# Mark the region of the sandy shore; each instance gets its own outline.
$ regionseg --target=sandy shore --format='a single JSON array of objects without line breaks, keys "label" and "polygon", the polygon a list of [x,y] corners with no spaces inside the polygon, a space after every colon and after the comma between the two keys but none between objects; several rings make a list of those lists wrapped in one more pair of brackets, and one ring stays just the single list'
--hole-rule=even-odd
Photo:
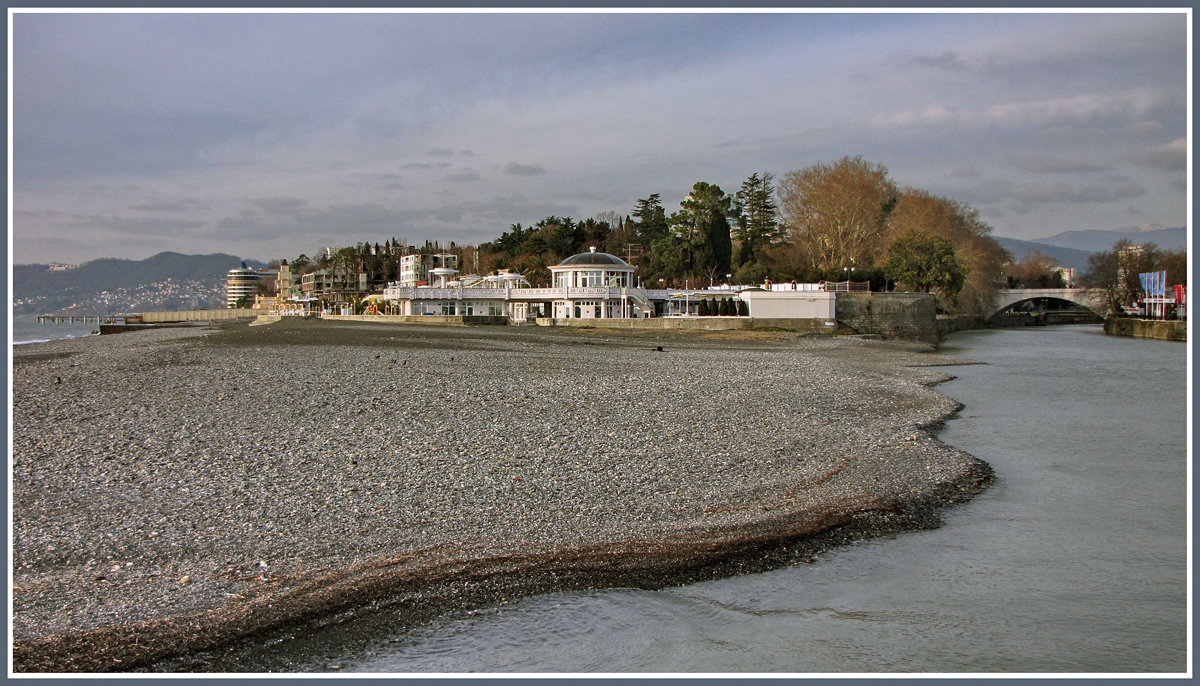
[{"label": "sandy shore", "polygon": [[186,656],[244,639],[329,621],[340,613],[386,606],[413,620],[536,593],[607,586],[655,587],[770,567],[858,537],[937,524],[937,509],[971,496],[991,481],[989,467],[929,435],[958,405],[928,387],[949,377],[925,365],[956,362],[912,344],[775,334],[624,333],[493,327],[440,328],[291,320],[259,327],[160,330],[15,347],[13,368],[13,665],[16,671],[107,671],[190,668]]}]

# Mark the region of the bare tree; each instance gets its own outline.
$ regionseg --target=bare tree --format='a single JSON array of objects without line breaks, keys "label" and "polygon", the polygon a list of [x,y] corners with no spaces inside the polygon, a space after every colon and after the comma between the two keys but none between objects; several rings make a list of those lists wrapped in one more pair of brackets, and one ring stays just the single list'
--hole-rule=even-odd
[{"label": "bare tree", "polygon": [[865,161],[861,156],[844,158],[832,164],[820,163],[801,170],[786,172],[778,187],[781,213],[791,239],[807,248],[811,268],[824,270],[855,264],[876,264],[885,244],[881,240],[889,216],[896,203],[898,192],[883,166]]}]

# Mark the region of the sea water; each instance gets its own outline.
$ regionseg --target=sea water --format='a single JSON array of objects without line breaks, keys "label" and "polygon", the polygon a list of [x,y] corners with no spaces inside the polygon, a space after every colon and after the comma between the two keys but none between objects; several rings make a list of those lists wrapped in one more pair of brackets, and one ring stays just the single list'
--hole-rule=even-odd
[{"label": "sea water", "polygon": [[16,316],[11,319],[11,340],[14,345],[38,343],[67,338],[76,338],[90,335],[98,330],[98,325],[94,320],[85,323],[81,321],[56,323],[49,321],[40,324],[35,316]]}]

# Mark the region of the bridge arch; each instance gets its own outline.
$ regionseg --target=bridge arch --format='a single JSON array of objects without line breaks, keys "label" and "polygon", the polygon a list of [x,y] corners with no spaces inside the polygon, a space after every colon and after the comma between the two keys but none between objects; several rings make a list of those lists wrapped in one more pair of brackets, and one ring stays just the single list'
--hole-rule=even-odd
[{"label": "bridge arch", "polygon": [[1066,302],[1086,308],[1099,317],[1104,318],[1107,313],[1107,305],[1100,294],[1090,290],[1077,288],[1073,289],[1003,289],[997,292],[995,307],[988,317],[989,319],[1009,310],[1022,303],[1045,299]]}]

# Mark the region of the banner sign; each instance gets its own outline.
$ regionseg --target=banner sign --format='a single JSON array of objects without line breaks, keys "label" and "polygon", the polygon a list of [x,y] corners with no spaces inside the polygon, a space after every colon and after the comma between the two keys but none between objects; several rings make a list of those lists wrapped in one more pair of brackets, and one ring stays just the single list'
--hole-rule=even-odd
[{"label": "banner sign", "polygon": [[1186,285],[1181,284],[1173,286],[1176,304],[1182,307],[1186,307]]},{"label": "banner sign", "polygon": [[1140,273],[1139,276],[1143,290],[1147,296],[1154,297],[1165,297],[1166,291],[1166,271],[1158,271],[1156,272]]}]

